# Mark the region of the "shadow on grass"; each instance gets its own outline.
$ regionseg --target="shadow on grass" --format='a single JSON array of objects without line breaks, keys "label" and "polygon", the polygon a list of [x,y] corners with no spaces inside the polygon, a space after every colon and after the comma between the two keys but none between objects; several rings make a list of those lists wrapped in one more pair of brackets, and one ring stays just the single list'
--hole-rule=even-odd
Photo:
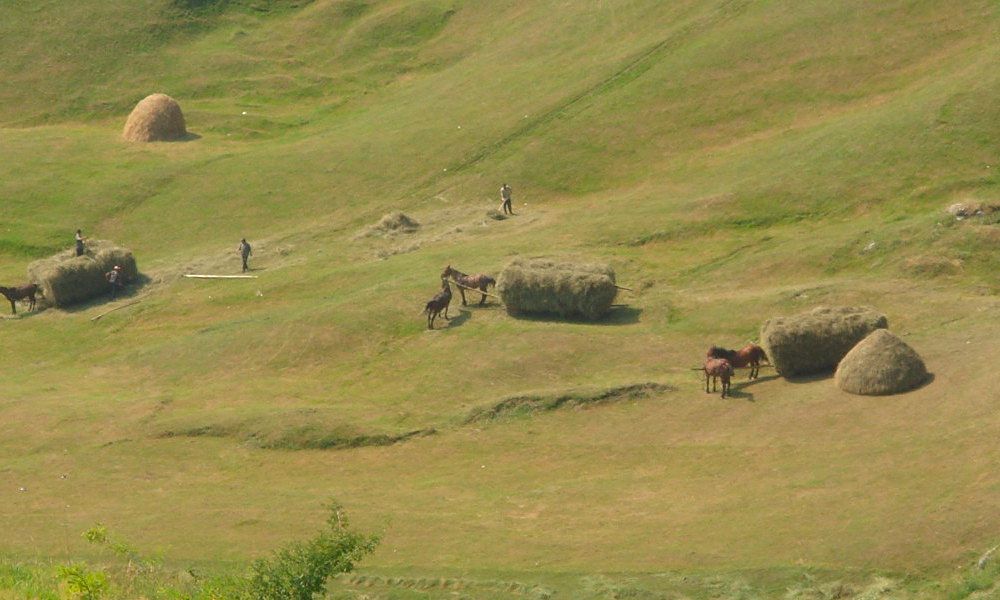
[{"label": "shadow on grass", "polygon": [[732,399],[743,400],[750,402],[754,402],[754,394],[749,392],[743,391],[743,388],[753,382],[749,382],[741,385],[732,385],[729,390],[727,397]]},{"label": "shadow on grass", "polygon": [[112,299],[110,295],[110,283],[108,288],[108,292],[101,296],[96,297],[89,300],[66,307],[61,307],[60,310],[69,313],[73,313],[82,312],[95,307],[105,305],[111,305],[115,303],[132,299],[142,290],[152,282],[152,278],[140,273],[137,278],[130,282],[122,289],[118,293],[115,299]]},{"label": "shadow on grass", "polygon": [[613,326],[637,324],[643,309],[624,305],[620,305],[612,308],[606,316],[599,320],[589,320],[581,318],[570,318],[547,314],[541,314],[509,313],[511,317],[524,321],[550,322],[600,326]]},{"label": "shadow on grass", "polygon": [[832,379],[835,371],[831,370],[818,373],[803,375],[797,375],[785,378],[787,382],[795,384],[806,384],[831,379]]},{"label": "shadow on grass", "polygon": [[464,309],[459,309],[459,314],[451,318],[448,322],[447,329],[459,327],[469,320],[472,314],[471,311]]}]

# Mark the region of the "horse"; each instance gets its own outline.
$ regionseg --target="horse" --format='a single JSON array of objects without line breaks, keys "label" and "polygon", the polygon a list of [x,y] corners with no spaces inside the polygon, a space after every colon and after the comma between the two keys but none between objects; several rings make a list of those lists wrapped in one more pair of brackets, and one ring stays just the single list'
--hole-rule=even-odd
[{"label": "horse", "polygon": [[0,286],[0,293],[7,298],[11,305],[12,313],[16,315],[16,306],[15,302],[19,300],[28,299],[29,303],[29,312],[34,310],[36,303],[36,293],[45,297],[38,284],[33,283],[13,288],[5,287]]},{"label": "horse", "polygon": [[714,358],[708,357],[705,362],[703,368],[705,375],[705,391],[709,394],[709,378],[712,382],[712,392],[716,391],[716,385],[717,379],[721,379],[722,387],[722,392],[721,397],[725,398],[730,388],[731,378],[734,372],[733,367],[729,361],[723,358]]},{"label": "horse", "polygon": [[446,313],[452,297],[452,293],[447,279],[442,278],[442,290],[427,302],[425,308],[421,314],[426,313],[428,320],[428,329],[433,329],[433,323],[435,318],[443,311],[445,320],[450,320]]},{"label": "horse", "polygon": [[463,307],[467,305],[466,298],[464,294],[465,288],[476,289],[483,293],[479,305],[482,306],[486,301],[488,287],[496,285],[496,279],[484,274],[468,275],[457,270],[448,265],[441,275],[442,278],[446,278],[451,277],[457,285],[461,295]]},{"label": "horse", "polygon": [[770,363],[764,350],[758,345],[754,343],[749,343],[739,350],[730,350],[716,346],[712,346],[706,354],[706,358],[723,358],[729,361],[734,368],[750,367],[749,379],[756,379],[759,375],[759,368],[762,361]]}]

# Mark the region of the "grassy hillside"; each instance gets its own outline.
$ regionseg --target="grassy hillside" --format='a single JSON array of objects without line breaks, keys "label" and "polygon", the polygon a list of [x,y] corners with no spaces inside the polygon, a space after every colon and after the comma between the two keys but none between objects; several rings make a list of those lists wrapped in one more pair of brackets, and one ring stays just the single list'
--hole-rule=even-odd
[{"label": "grassy hillside", "polygon": [[[560,577],[650,573],[727,573],[766,596],[809,571],[869,586],[871,571],[935,578],[998,543],[998,395],[992,359],[1000,332],[996,218],[956,221],[943,210],[957,200],[999,204],[1000,20],[995,2],[854,2],[635,1],[607,3],[313,0],[84,0],[0,4],[0,281],[21,282],[29,261],[70,245],[74,229],[131,246],[152,282],[135,293],[143,302],[91,320],[116,305],[103,303],[0,320],[0,474],[0,554],[44,560],[89,555],[77,534],[98,520],[176,563],[238,563],[312,529],[326,497],[335,496],[385,541],[366,566],[383,575],[526,579],[563,589]],[[694,367],[710,344],[736,346],[755,337],[762,320],[826,303],[872,303],[925,358],[936,378],[921,390],[889,398],[856,398],[837,391],[831,379],[738,381],[733,400],[703,395]],[[445,266],[495,273],[514,255],[579,256],[609,260],[632,293],[619,297],[627,305],[599,324],[512,318],[497,306],[458,308],[448,328],[428,333],[419,312]],[[465,423],[469,411],[521,394],[586,396],[640,382],[664,383],[672,391],[485,423]],[[194,141],[130,146],[118,138],[131,105],[156,90],[180,100]],[[254,245],[257,280],[227,282],[180,279],[185,271],[236,272],[235,244],[245,235]],[[357,235],[389,210],[404,210],[423,224],[414,234],[370,238]],[[513,184],[516,216],[500,222],[487,217],[503,180]],[[612,583],[587,581],[592,597],[610,597]]]}]

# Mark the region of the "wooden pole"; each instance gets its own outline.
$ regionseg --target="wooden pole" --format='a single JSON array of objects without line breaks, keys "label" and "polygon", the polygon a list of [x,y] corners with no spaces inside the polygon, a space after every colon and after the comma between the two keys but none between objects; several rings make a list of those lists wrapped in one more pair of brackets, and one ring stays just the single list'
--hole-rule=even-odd
[{"label": "wooden pole", "polygon": [[183,277],[187,278],[210,279],[248,279],[259,278],[255,275],[219,275],[197,274],[183,274]]},{"label": "wooden pole", "polygon": [[616,288],[622,290],[633,292],[634,292],[634,290],[630,288],[617,285],[615,285]]},{"label": "wooden pole", "polygon": [[104,316],[121,309],[137,304],[146,298],[139,298],[127,303],[113,308],[90,319],[92,322],[100,319]]},{"label": "wooden pole", "polygon": [[456,286],[473,292],[482,293],[488,296],[495,298],[499,300],[501,298],[498,296],[481,290],[477,288],[473,288],[460,284],[453,280],[451,280]]}]

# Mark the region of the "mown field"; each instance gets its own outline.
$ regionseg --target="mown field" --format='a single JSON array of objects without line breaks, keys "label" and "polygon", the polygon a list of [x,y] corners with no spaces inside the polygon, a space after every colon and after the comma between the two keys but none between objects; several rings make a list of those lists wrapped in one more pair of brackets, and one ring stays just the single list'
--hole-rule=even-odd
[{"label": "mown field", "polygon": [[[0,598],[38,597],[50,584],[52,563],[107,560],[79,534],[99,522],[175,570],[225,571],[317,529],[329,498],[342,502],[359,529],[381,534],[380,548],[333,592],[347,598],[659,597],[994,597],[996,570],[963,575],[1000,537],[1000,394],[993,357],[1000,348],[1000,233],[995,216],[957,221],[943,210],[955,201],[1000,204],[1000,13],[992,0],[945,3],[915,0],[774,3],[736,0],[598,2],[413,0],[79,0],[0,4],[0,283],[23,283],[28,262],[71,245],[74,229],[130,246],[151,282],[132,293],[143,301],[91,321],[115,305],[104,302],[0,320],[0,584]],[[934,381],[911,393],[874,399],[838,391],[830,378],[737,380],[732,399],[705,395],[694,368],[712,343],[735,347],[755,337],[763,320],[824,304],[873,304],[925,359]],[[448,326],[429,333],[418,311],[435,292],[444,265],[496,274],[513,256],[554,256],[609,261],[617,271],[623,306],[599,324],[510,317],[498,305],[460,307]],[[136,146],[118,138],[133,103],[157,90],[179,99],[195,140]],[[594,395],[650,381],[658,392],[468,423],[469,413],[515,395]],[[238,272],[237,242],[244,236],[254,245],[254,281],[191,281],[182,272]],[[359,236],[391,210],[402,210],[422,224],[415,234]],[[513,185],[516,216],[500,222],[487,217],[503,181]]]}]

